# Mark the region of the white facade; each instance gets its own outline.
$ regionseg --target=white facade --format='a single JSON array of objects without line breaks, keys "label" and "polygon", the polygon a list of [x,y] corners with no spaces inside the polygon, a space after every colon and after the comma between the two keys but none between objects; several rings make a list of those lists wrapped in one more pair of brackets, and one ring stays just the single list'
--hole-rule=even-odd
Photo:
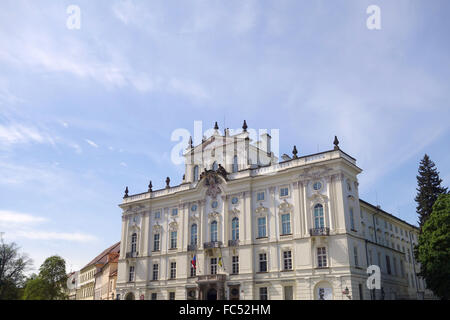
[{"label": "white facade", "polygon": [[[245,129],[236,136],[220,135],[219,130],[196,147],[190,146],[186,153],[186,172],[182,183],[176,186],[123,197],[122,235],[118,270],[117,291],[122,299],[331,299],[372,299],[372,293],[366,288],[366,267],[371,264],[381,264],[381,288],[374,293],[377,299],[417,298],[424,285],[416,276],[417,267],[412,263],[412,243],[417,240],[417,228],[359,199],[357,175],[362,171],[356,165],[356,160],[339,149],[337,141],[333,150],[302,157],[294,157],[280,163],[270,150],[270,136],[264,135],[261,142],[252,143]],[[191,273],[191,261],[195,254],[197,267],[195,275]],[[384,221],[395,229],[384,229]]]}]

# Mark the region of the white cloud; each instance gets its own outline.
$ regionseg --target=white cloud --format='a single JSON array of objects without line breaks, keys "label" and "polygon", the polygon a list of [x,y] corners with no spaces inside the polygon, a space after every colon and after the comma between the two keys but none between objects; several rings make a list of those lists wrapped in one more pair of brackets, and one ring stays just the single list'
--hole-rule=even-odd
[{"label": "white cloud", "polygon": [[6,145],[6,146],[15,144],[38,143],[49,143],[53,144],[54,142],[50,136],[43,133],[37,129],[33,127],[29,127],[21,124],[11,124],[7,125],[0,125],[0,144]]},{"label": "white cloud", "polygon": [[32,230],[30,231],[21,231],[13,232],[12,237],[23,238],[35,240],[59,240],[75,242],[90,242],[98,240],[95,236],[87,234],[81,233],[54,232],[40,231],[36,231]]},{"label": "white cloud", "polygon": [[12,211],[6,210],[0,210],[0,225],[5,224],[31,224],[44,222],[48,220],[48,219],[42,217],[34,216],[29,214]]},{"label": "white cloud", "polygon": [[85,140],[86,142],[93,147],[98,148],[98,145],[94,142],[92,140],[86,139]]}]

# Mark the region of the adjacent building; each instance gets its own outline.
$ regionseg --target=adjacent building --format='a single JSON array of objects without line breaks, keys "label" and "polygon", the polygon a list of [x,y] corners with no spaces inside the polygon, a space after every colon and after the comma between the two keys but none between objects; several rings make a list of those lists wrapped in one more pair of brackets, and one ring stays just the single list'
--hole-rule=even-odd
[{"label": "adjacent building", "polygon": [[[271,151],[271,137],[267,134],[262,135],[259,141],[251,141],[245,121],[242,132],[231,136],[227,130],[221,134],[216,123],[214,134],[195,147],[191,142],[185,154],[185,174],[180,184],[171,187],[169,177],[163,190],[153,190],[151,182],[146,192],[130,195],[127,188],[122,204],[122,232],[118,265],[117,294],[120,299],[231,299],[411,299],[431,297],[431,293],[425,290],[425,283],[416,275],[419,269],[412,252],[419,232],[418,228],[359,198],[358,176],[362,171],[357,165],[356,159],[341,150],[336,136],[333,149],[310,155],[299,156],[295,146],[291,157],[284,154],[280,162]],[[371,265],[380,266],[381,284],[378,289],[369,290],[366,284],[368,276],[366,268]],[[83,272],[90,273],[89,264]]]},{"label": "adjacent building", "polygon": [[[94,300],[96,297],[96,289],[100,289],[98,296],[100,298],[106,296],[101,293],[104,285],[104,279],[102,270],[106,264],[105,273],[114,272],[114,263],[109,263],[116,258],[120,251],[120,242],[117,243],[106,249],[79,271],[79,286],[76,297],[77,300]],[[106,294],[114,293],[115,295],[113,288],[110,290],[105,290]]]}]

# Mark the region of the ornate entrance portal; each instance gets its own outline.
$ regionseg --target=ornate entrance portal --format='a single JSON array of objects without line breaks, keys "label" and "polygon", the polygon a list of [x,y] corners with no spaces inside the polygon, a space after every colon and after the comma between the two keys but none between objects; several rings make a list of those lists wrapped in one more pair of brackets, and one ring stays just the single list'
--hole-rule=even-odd
[{"label": "ornate entrance portal", "polygon": [[217,274],[215,275],[209,275],[199,276],[197,281],[199,286],[199,300],[225,300],[224,285],[226,277],[224,274]]},{"label": "ornate entrance portal", "polygon": [[212,288],[208,290],[207,295],[207,300],[217,300],[217,290],[214,288]]}]

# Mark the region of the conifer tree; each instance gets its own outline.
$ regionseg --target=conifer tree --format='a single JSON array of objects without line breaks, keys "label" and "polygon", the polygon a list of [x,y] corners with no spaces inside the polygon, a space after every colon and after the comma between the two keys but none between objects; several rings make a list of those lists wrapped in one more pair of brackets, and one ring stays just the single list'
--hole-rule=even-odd
[{"label": "conifer tree", "polygon": [[439,174],[435,166],[435,163],[431,160],[427,154],[425,154],[423,159],[421,160],[418,171],[418,175],[416,176],[418,184],[417,193],[415,200],[417,204],[416,210],[419,216],[419,224],[421,228],[429,217],[432,211],[432,208],[439,195],[447,193],[447,189],[441,186],[442,179],[440,179]]}]

